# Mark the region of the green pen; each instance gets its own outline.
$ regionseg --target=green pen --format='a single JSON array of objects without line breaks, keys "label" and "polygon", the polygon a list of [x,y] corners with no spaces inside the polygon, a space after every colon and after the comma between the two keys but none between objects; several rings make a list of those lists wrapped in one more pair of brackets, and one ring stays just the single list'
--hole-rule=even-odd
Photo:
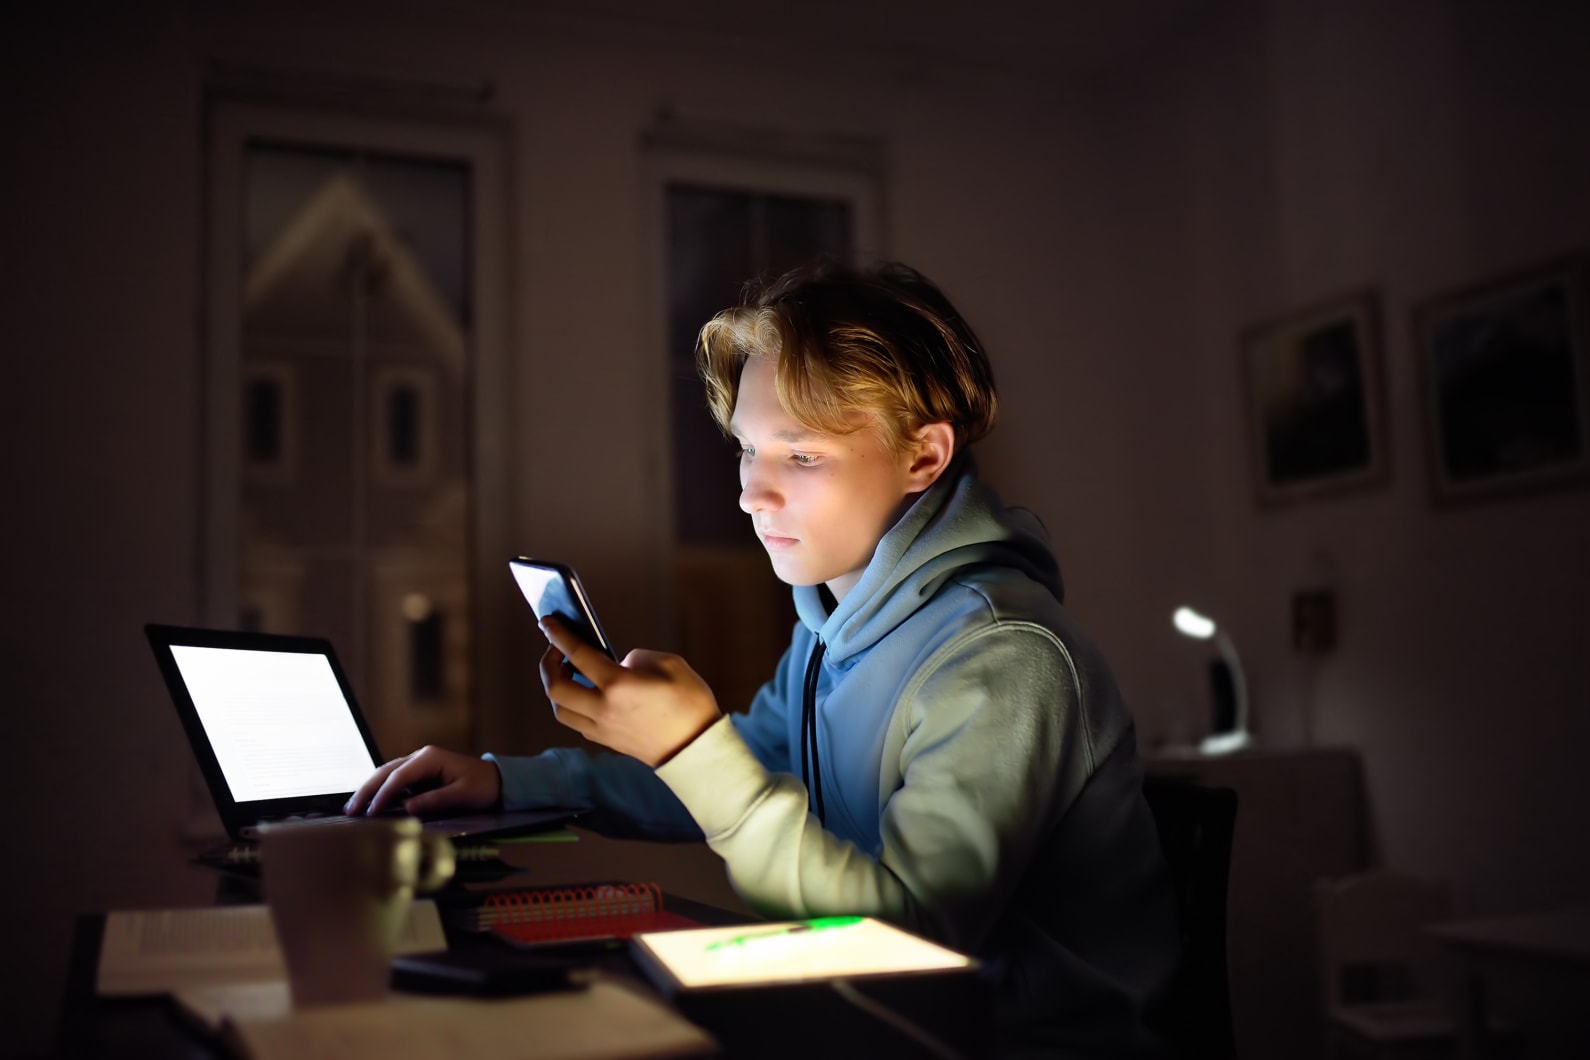
[{"label": "green pen", "polygon": [[821,931],[845,927],[861,922],[864,918],[860,916],[832,916],[816,918],[790,926],[778,929],[735,936],[711,943],[705,948],[709,952],[730,947],[738,947],[757,940],[780,937],[793,934]]}]

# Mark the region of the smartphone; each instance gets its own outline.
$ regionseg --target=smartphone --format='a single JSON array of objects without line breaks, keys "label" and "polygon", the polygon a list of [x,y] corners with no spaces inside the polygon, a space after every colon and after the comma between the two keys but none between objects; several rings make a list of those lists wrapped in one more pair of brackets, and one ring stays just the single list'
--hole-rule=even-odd
[{"label": "smartphone", "polygon": [[393,957],[392,962],[392,986],[411,992],[499,997],[558,990],[579,989],[584,981],[572,975],[570,964],[523,953],[505,946],[478,945],[467,948]]},{"label": "smartphone", "polygon": [[[572,568],[560,563],[517,557],[509,561],[510,569],[518,585],[538,620],[555,614],[582,639],[616,661],[617,657],[598,620],[578,576]],[[576,670],[574,679],[588,687],[593,687],[590,681]]]}]

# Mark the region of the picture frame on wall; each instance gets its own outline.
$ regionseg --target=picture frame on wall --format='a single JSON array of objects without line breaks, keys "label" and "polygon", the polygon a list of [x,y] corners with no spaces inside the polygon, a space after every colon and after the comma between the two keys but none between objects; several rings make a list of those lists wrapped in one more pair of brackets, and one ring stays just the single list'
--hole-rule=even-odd
[{"label": "picture frame on wall", "polygon": [[1580,255],[1428,299],[1414,309],[1414,331],[1423,389],[1432,491],[1436,503],[1455,503],[1558,486],[1584,479],[1590,470],[1590,391],[1586,345],[1586,258]]},{"label": "picture frame on wall", "polygon": [[1377,299],[1372,289],[1352,292],[1245,330],[1240,341],[1257,496],[1261,506],[1276,506],[1377,485],[1389,478]]}]

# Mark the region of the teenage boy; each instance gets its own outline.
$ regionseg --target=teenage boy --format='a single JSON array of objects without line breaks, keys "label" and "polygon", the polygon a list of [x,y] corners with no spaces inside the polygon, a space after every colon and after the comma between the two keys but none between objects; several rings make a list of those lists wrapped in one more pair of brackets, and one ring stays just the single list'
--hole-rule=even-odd
[{"label": "teenage boy", "polygon": [[[472,757],[429,747],[381,767],[350,800],[349,812],[380,809],[417,781],[439,785],[406,801],[409,811],[554,805],[592,812],[614,827],[658,838],[703,838],[723,859],[734,887],[754,909],[775,918],[873,914],[982,957],[998,979],[1002,1046],[1014,1050],[1126,1056],[1156,1051],[1144,1017],[1166,987],[1178,959],[1173,904],[1153,822],[1143,799],[1133,726],[1104,660],[1062,607],[1061,576],[1042,527],[1030,513],[1007,507],[978,479],[969,447],[993,428],[997,407],[991,370],[976,336],[940,291],[914,270],[893,264],[861,272],[829,265],[797,271],[764,286],[702,328],[696,355],[713,417],[740,445],[741,500],[779,578],[792,585],[799,622],[777,671],[743,714],[723,716],[711,690],[679,656],[637,649],[616,664],[553,621],[542,624],[550,643],[539,670],[560,722],[619,755],[557,748],[531,758]],[[575,667],[596,687],[574,682]]]}]

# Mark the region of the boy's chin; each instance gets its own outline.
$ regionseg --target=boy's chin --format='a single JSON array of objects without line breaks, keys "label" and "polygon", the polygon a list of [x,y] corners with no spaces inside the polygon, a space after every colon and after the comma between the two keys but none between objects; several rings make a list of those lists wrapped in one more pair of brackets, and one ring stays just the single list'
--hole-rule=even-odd
[{"label": "boy's chin", "polygon": [[770,557],[773,573],[781,582],[792,587],[813,586],[823,584],[827,579],[814,574],[800,565],[786,562],[780,562],[780,558]]}]

